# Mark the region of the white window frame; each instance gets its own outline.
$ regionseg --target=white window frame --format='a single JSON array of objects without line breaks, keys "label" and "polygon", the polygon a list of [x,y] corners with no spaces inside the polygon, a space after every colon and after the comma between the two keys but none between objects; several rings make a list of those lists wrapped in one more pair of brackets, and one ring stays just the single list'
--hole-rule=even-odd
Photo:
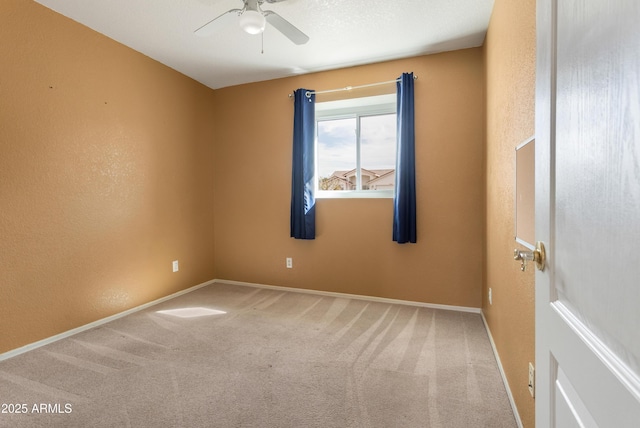
[{"label": "white window frame", "polygon": [[315,156],[315,166],[316,176],[314,177],[315,197],[319,199],[328,198],[394,198],[396,190],[343,190],[335,191],[318,189],[318,156],[317,123],[322,120],[329,120],[351,118],[356,118],[357,156],[356,174],[357,187],[361,188],[360,142],[360,117],[387,114],[397,114],[397,98],[395,93],[382,95],[316,103],[315,108],[316,135],[314,144]]}]

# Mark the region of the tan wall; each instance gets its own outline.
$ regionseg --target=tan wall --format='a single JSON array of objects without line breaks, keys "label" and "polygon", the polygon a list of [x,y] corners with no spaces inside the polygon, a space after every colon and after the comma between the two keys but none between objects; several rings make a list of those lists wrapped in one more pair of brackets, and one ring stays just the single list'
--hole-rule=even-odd
[{"label": "tan wall", "polygon": [[[0,352],[10,350],[216,277],[252,282],[484,308],[526,427],[533,426],[533,401],[526,394],[526,363],[533,360],[533,275],[521,274],[510,258],[513,247],[512,198],[513,153],[516,144],[533,134],[533,0],[524,7],[498,0],[485,47],[257,83],[212,91],[135,52],[29,1],[5,0],[0,4],[0,121],[0,261]],[[318,200],[316,241],[301,241],[289,238],[290,173],[293,103],[286,95],[296,88],[326,89],[393,79],[404,71],[416,72],[418,245],[399,245],[391,241],[392,200]],[[485,279],[494,289],[494,305],[488,306],[482,282],[486,256]],[[485,213],[484,148],[485,116],[487,140],[487,196]],[[169,268],[173,259],[180,260],[180,273],[172,274]],[[284,257],[294,257],[294,269],[285,269]]]},{"label": "tan wall", "polygon": [[[483,167],[484,113],[482,49],[464,50],[220,89],[215,92],[218,120],[215,173],[216,209],[216,266],[218,278],[461,306],[480,307],[483,269],[484,199]],[[293,102],[287,95],[298,87],[320,90],[391,80],[405,72],[413,71],[419,78],[415,83],[416,138],[418,210],[418,243],[400,245],[392,241],[393,199],[325,199],[317,201],[317,238],[311,242],[289,238]],[[285,257],[293,257],[293,269],[285,269]]]},{"label": "tan wall", "polygon": [[[534,269],[530,266],[526,272],[520,272],[518,263],[513,260],[513,249],[519,247],[515,242],[514,206],[515,190],[515,147],[534,134],[535,82],[535,0],[518,1],[496,0],[484,48],[487,104],[487,134],[486,171],[487,175],[486,228],[486,278],[483,293],[483,310],[500,356],[515,401],[524,426],[534,427],[534,401],[528,393],[528,362],[534,362]],[[489,304],[487,299],[489,286],[493,293],[493,305]]]},{"label": "tan wall", "polygon": [[[214,278],[213,259],[213,91],[142,55],[28,0],[1,0],[0,5],[0,231],[0,353],[70,329]],[[180,260],[180,273],[171,273],[171,261]]]}]

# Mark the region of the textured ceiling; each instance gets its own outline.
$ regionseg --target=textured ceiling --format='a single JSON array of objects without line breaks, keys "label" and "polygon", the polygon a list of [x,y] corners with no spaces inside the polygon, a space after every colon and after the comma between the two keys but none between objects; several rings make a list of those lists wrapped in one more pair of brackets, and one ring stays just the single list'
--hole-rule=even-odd
[{"label": "textured ceiling", "polygon": [[246,34],[240,29],[235,15],[229,14],[215,33],[208,37],[196,36],[193,31],[229,9],[243,8],[241,0],[37,0],[36,1],[154,59],[214,89],[223,87],[299,74],[482,45],[493,5],[493,0],[292,0],[272,4],[264,3],[262,9],[275,11],[310,37],[308,44],[296,45],[268,24],[263,37]]}]

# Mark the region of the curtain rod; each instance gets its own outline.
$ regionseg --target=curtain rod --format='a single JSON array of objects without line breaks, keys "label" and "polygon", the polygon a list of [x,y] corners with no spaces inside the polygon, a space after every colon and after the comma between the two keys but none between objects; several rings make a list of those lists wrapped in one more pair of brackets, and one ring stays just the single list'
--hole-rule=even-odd
[{"label": "curtain rod", "polygon": [[[320,94],[351,90],[382,85],[387,84],[399,82],[401,79],[399,78],[394,80],[374,83],[361,85],[357,86],[347,86],[342,88],[334,89],[319,91],[307,91],[305,94],[306,97],[310,97],[313,94]],[[287,97],[292,98],[294,95],[290,93]],[[414,75],[414,80],[418,79],[418,75]]]}]

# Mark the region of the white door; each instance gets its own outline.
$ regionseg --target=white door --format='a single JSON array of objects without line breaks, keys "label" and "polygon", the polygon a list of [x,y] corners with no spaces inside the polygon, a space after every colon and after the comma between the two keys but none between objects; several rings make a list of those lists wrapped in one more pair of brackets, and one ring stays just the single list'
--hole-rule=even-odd
[{"label": "white door", "polygon": [[541,427],[640,427],[640,0],[538,0],[537,9],[536,168],[536,238],[546,246],[547,264],[545,271],[536,271],[536,426]]}]

